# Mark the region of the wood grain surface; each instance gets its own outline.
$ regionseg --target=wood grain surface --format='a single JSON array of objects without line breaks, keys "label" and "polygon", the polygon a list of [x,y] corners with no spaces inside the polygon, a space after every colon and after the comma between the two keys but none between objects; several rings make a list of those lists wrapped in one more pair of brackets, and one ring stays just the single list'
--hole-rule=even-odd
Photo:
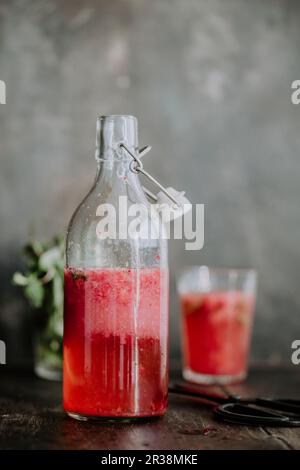
[{"label": "wood grain surface", "polygon": [[[169,410],[164,418],[140,421],[133,423],[88,423],[75,421],[65,415],[61,405],[61,384],[41,380],[26,372],[8,371],[2,368],[0,372],[0,445],[1,449],[120,449],[124,450],[137,449],[277,449],[300,449],[300,428],[293,429],[279,428],[259,428],[225,424],[215,420],[209,407],[192,400],[170,394]],[[300,375],[295,367],[291,369],[257,369],[251,372],[247,383],[230,387],[230,391],[246,397],[262,395],[298,398],[300,389]]]}]

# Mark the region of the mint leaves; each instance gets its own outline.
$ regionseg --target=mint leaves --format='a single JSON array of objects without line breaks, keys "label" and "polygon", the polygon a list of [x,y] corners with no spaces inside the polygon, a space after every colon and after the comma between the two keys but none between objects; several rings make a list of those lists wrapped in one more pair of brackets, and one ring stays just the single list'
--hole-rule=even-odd
[{"label": "mint leaves", "polygon": [[18,272],[14,273],[12,283],[22,288],[25,296],[32,307],[38,311],[38,317],[39,331],[36,340],[36,362],[44,368],[52,369],[61,367],[62,355],[63,315],[63,296],[64,258],[64,238],[60,236],[54,238],[47,242],[32,240],[24,246],[24,253],[26,264],[26,269],[24,273]]}]

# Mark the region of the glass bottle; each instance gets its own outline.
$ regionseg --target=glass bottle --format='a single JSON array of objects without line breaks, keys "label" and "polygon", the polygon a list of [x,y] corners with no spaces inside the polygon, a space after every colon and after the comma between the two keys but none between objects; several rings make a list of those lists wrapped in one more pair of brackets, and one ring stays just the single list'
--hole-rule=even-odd
[{"label": "glass bottle", "polygon": [[[97,119],[96,153],[97,173],[93,187],[74,213],[68,229],[66,247],[64,327],[63,397],[65,411],[76,419],[103,418],[133,418],[164,415],[167,405],[168,375],[168,341],[169,289],[167,255],[167,240],[163,237],[162,223],[151,207],[132,164],[133,160],[120,144],[124,144],[133,154],[137,155],[138,147],[137,120],[132,116],[102,116]],[[136,204],[144,210],[139,235],[129,236],[124,216],[128,216],[127,224],[131,222],[131,214]]]}]

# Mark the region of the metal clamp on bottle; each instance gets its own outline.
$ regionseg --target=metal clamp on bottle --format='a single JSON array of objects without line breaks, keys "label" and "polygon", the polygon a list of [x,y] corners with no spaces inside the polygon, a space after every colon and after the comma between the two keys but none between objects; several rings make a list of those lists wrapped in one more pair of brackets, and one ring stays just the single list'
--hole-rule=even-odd
[{"label": "metal clamp on bottle", "polygon": [[[169,216],[164,218],[164,223],[182,216],[190,210],[192,206],[189,200],[185,196],[185,191],[178,191],[171,187],[166,188],[155,178],[145,170],[141,158],[147,154],[151,150],[152,146],[146,146],[138,151],[138,156],[131,152],[124,143],[120,143],[119,147],[125,150],[130,155],[133,160],[130,164],[130,170],[135,173],[140,173],[150,180],[154,184],[161,190],[156,195],[146,188],[142,187],[149,198],[150,198],[158,204],[164,204],[170,206],[172,210],[169,212]],[[172,201],[172,204],[169,202]]]}]

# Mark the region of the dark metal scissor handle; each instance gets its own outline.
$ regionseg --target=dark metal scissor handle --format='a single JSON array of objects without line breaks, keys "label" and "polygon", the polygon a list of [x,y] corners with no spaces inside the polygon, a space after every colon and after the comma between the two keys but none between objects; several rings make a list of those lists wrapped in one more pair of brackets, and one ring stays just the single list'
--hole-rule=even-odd
[{"label": "dark metal scissor handle", "polygon": [[224,396],[201,389],[188,383],[174,384],[170,391],[199,399],[203,402],[214,406],[213,410],[216,417],[230,423],[246,425],[263,426],[273,426],[300,427],[300,400],[288,399],[277,399],[266,397],[244,400],[237,396],[232,395]]},{"label": "dark metal scissor handle", "polygon": [[252,403],[242,402],[240,403],[230,403],[219,405],[214,408],[214,413],[216,417],[230,423],[247,425],[266,426],[278,426],[295,427],[300,426],[300,415],[296,416],[289,416],[280,412],[271,410],[267,410],[259,405],[253,405]]}]

